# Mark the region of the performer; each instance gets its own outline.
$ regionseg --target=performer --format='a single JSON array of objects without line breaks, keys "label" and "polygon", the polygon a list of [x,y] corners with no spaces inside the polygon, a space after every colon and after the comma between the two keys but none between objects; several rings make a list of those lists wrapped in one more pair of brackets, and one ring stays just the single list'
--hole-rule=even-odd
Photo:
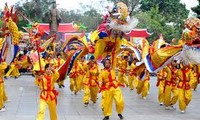
[{"label": "performer", "polygon": [[[165,109],[168,110],[175,110],[176,108],[174,106],[176,103],[178,99],[178,93],[179,95],[177,88],[177,67],[176,69],[177,64],[176,62],[178,61],[174,60],[173,60],[171,64],[167,66],[163,69],[167,74],[165,81],[164,92],[164,99]],[[173,92],[173,96],[171,96],[172,94]]]},{"label": "performer", "polygon": [[193,89],[195,92],[197,88],[199,83],[200,69],[200,65],[192,65],[192,67],[193,71],[192,71],[194,76],[192,80],[190,80],[190,84],[192,89]]},{"label": "performer", "polygon": [[1,62],[0,65],[0,112],[5,111],[5,109],[4,102],[7,101],[7,97],[5,92],[4,83],[4,73],[5,75],[4,71],[7,67],[7,66],[6,62]]},{"label": "performer", "polygon": [[116,108],[117,112],[120,119],[123,119],[122,113],[124,109],[124,101],[123,96],[121,90],[119,86],[122,85],[121,83],[117,81],[116,77],[115,70],[111,68],[111,61],[108,59],[107,58],[104,62],[104,68],[101,72],[99,77],[102,84],[101,85],[101,89],[103,98],[101,104],[102,102],[102,107],[104,115],[105,116],[103,120],[109,120],[109,117],[112,113],[112,103],[114,99],[116,106]]},{"label": "performer", "polygon": [[77,80],[78,82],[78,66],[79,66],[78,62],[76,63],[75,64],[70,72],[69,76],[70,80],[70,89],[73,93],[74,91],[75,96],[79,90],[78,89],[77,84],[78,86]]},{"label": "performer", "polygon": [[128,77],[130,90],[133,90],[134,89],[134,85],[136,89],[138,83],[137,76],[135,70],[136,66],[137,58],[134,58],[132,62],[130,67],[130,71]]},{"label": "performer", "polygon": [[96,103],[97,99],[97,96],[99,88],[99,83],[98,79],[99,73],[99,69],[94,57],[95,56],[91,56],[89,60],[87,69],[86,73],[86,77],[83,82],[84,86],[84,94],[83,101],[86,107],[89,103],[89,102],[90,97],[92,102],[93,100],[93,103]]},{"label": "performer", "polygon": [[59,77],[59,73],[56,71],[54,71],[54,68],[49,65],[51,64],[46,64],[45,66],[45,70],[43,75],[39,75],[39,77],[40,81],[39,86],[41,90],[40,98],[39,103],[39,111],[36,120],[44,120],[45,112],[47,104],[49,109],[50,115],[50,119],[53,120],[57,120],[57,114],[56,110],[57,98],[58,93],[55,89],[54,84],[57,80]]},{"label": "performer", "polygon": [[129,86],[126,78],[126,74],[128,65],[128,54],[124,54],[123,57],[124,58],[120,61],[118,61],[119,66],[118,73],[118,79],[122,84],[126,84],[127,88]]},{"label": "performer", "polygon": [[181,69],[178,70],[177,73],[179,81],[178,85],[179,97],[178,95],[179,99],[179,107],[181,111],[181,113],[185,113],[186,108],[187,106],[190,102],[192,98],[192,94],[190,84],[189,85],[190,80],[192,80],[194,76],[193,77],[192,70],[188,65],[182,64]]},{"label": "performer", "polygon": [[159,90],[158,91],[158,100],[160,104],[160,106],[163,106],[164,102],[164,90],[165,82],[167,74],[163,69],[162,70],[158,72],[157,77],[157,82],[156,86],[157,86]]},{"label": "performer", "polygon": [[[65,61],[64,62],[64,58],[63,60],[62,57],[60,53],[57,54],[57,59],[55,59],[54,64],[54,68],[57,70],[63,65]],[[64,80],[60,81],[58,81],[58,84],[59,88],[65,87],[64,84]]]},{"label": "performer", "polygon": [[19,69],[21,66],[20,61],[19,63],[18,58],[15,58],[13,62],[11,63],[9,71],[6,73],[5,78],[8,78],[10,76],[15,78],[15,79],[19,77],[20,76]]},{"label": "performer", "polygon": [[87,68],[87,63],[85,61],[85,56],[81,57],[81,58],[79,62],[78,75],[78,88],[76,89],[81,90],[83,87],[83,80],[84,80]]}]

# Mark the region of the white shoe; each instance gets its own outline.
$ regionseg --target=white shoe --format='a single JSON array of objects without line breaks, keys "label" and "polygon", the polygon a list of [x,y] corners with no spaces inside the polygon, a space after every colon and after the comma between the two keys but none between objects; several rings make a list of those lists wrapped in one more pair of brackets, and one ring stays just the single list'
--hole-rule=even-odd
[{"label": "white shoe", "polygon": [[148,90],[147,94],[149,95],[150,93]]},{"label": "white shoe", "polygon": [[5,108],[2,108],[1,107],[0,112],[5,112]]},{"label": "white shoe", "polygon": [[184,110],[180,112],[183,114],[186,112]]},{"label": "white shoe", "polygon": [[170,110],[170,108],[169,107],[165,107],[165,110]]},{"label": "white shoe", "polygon": [[145,100],[148,98],[144,97],[142,98]]},{"label": "white shoe", "polygon": [[171,104],[170,110],[176,110],[176,107],[172,105]]},{"label": "white shoe", "polygon": [[162,102],[161,101],[160,106],[163,106],[165,104]]}]

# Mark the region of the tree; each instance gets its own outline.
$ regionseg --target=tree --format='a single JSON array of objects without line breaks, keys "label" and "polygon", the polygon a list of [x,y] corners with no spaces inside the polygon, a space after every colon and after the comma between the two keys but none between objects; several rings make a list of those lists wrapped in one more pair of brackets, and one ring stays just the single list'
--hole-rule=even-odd
[{"label": "tree", "polygon": [[181,3],[180,4],[180,0],[141,0],[141,3],[140,1],[141,6],[140,8],[143,12],[148,11],[153,7],[155,8],[158,4],[159,13],[164,16],[165,16],[166,20],[166,22],[170,23],[171,22],[175,23],[177,26],[181,27],[182,24],[179,23],[182,23],[188,16],[189,12],[190,11],[186,9],[186,5]]},{"label": "tree", "polygon": [[192,11],[196,13],[198,18],[200,18],[200,0],[198,0],[199,4],[198,6],[191,8]]},{"label": "tree", "polygon": [[137,8],[140,2],[140,0],[107,0],[115,3],[120,2],[124,2],[128,7],[130,11],[130,12],[131,17],[134,13],[134,12]]},{"label": "tree", "polygon": [[151,11],[141,12],[137,13],[135,16],[139,21],[138,28],[147,28],[150,33],[154,33],[148,39],[150,43],[151,43],[158,38],[160,34],[163,34],[164,38],[165,38],[166,42],[171,42],[172,38],[179,39],[181,34],[180,30],[172,26],[174,25],[166,24],[165,21],[166,21],[164,16],[160,14],[159,15],[159,11],[158,6],[155,6],[155,8],[153,7],[149,10]]}]

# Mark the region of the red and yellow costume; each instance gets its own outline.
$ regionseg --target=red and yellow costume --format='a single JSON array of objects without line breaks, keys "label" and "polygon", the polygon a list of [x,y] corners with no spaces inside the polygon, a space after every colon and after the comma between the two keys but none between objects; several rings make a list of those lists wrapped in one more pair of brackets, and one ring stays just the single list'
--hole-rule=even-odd
[{"label": "red and yellow costume", "polygon": [[81,61],[83,62],[79,61],[79,65],[78,74],[78,83],[79,85],[77,86],[81,86],[77,88],[79,89],[82,89],[83,87],[83,81],[86,73],[87,67],[87,63],[83,61]]},{"label": "red and yellow costume", "polygon": [[130,71],[128,75],[129,85],[130,89],[133,90],[134,89],[134,85],[136,89],[137,87],[138,81],[137,77],[137,73],[135,71],[136,66],[133,62],[130,67]]},{"label": "red and yellow costume", "polygon": [[1,110],[4,106],[4,102],[7,101],[7,97],[5,92],[4,83],[4,73],[5,75],[4,71],[7,67],[7,66],[6,62],[2,62],[0,65],[0,108]]},{"label": "red and yellow costume", "polygon": [[126,84],[126,86],[128,86],[127,77],[126,79],[126,74],[128,66],[128,61],[127,61],[123,59],[121,60],[119,60],[118,63],[119,67],[118,68],[118,81],[122,83],[122,84]]},{"label": "red and yellow costume", "polygon": [[178,86],[177,86],[179,90],[179,107],[181,111],[185,111],[186,109],[186,107],[190,102],[192,98],[192,94],[190,85],[189,81],[190,83],[190,80],[192,80],[194,76],[193,75],[192,70],[189,66],[185,68],[181,68],[180,71],[179,69],[177,73],[179,80]]},{"label": "red and yellow costume", "polygon": [[[169,106],[172,106],[177,102],[178,98],[177,82],[177,77],[176,72],[177,74],[177,69],[171,65],[166,66],[163,70],[167,73],[167,75],[165,80],[164,93],[164,103],[167,110]],[[171,96],[173,92],[173,96],[171,98]]]},{"label": "red and yellow costume", "polygon": [[79,90],[78,89],[78,82],[77,84],[78,80],[78,71],[79,63],[77,62],[73,67],[71,71],[70,72],[69,76],[70,80],[70,90],[76,94]]},{"label": "red and yellow costume", "polygon": [[54,87],[54,83],[56,82],[59,77],[59,73],[57,72],[55,72],[50,75],[44,74],[43,78],[39,80],[40,82],[39,81],[39,86],[41,90],[40,98],[39,103],[39,110],[36,120],[44,120],[45,112],[47,104],[49,109],[50,115],[50,119],[53,120],[57,120],[57,114],[56,110],[57,98],[58,93],[55,89]]},{"label": "red and yellow costume", "polygon": [[199,77],[200,79],[200,65],[194,65],[192,66],[193,68],[193,72],[194,76],[193,79],[190,80],[190,84],[192,89],[196,90],[198,86],[199,82],[200,83],[199,79],[200,81]]},{"label": "red and yellow costume", "polygon": [[124,101],[123,96],[121,90],[119,86],[122,84],[116,80],[116,77],[115,70],[105,69],[104,68],[101,72],[99,77],[102,84],[101,90],[103,95],[102,95],[103,97],[102,102],[101,102],[104,115],[105,116],[110,116],[112,113],[112,103],[114,99],[116,105],[116,109],[118,114],[122,114],[122,113],[124,109]]},{"label": "red and yellow costume", "polygon": [[93,100],[93,103],[96,103],[97,99],[97,96],[99,88],[99,83],[98,79],[99,73],[99,69],[97,64],[96,64],[91,68],[87,67],[86,73],[86,77],[83,82],[84,88],[84,94],[83,101],[85,104],[89,103],[89,102],[90,97],[92,102]]},{"label": "red and yellow costume", "polygon": [[158,100],[161,105],[164,103],[164,91],[165,81],[167,74],[163,69],[162,70],[158,72],[157,77],[157,82],[156,86],[157,86],[159,90],[158,91]]},{"label": "red and yellow costume", "polygon": [[[63,61],[65,60],[61,58],[57,58],[54,62],[54,68],[57,70],[63,65],[65,61]],[[64,80],[60,81],[58,81],[58,84],[59,86],[64,85]]]}]

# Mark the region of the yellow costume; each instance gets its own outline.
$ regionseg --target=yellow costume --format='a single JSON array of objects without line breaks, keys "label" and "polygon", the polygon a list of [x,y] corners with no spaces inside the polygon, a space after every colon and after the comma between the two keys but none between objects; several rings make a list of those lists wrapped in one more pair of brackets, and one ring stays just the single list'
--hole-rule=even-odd
[{"label": "yellow costume", "polygon": [[179,90],[179,107],[181,111],[182,112],[184,113],[186,109],[186,107],[190,102],[192,98],[192,93],[190,87],[190,83],[189,85],[190,80],[194,79],[193,78],[192,69],[191,71],[190,67],[185,67],[187,68],[181,68],[180,71],[179,69],[177,73],[179,80],[178,86],[177,86]]},{"label": "yellow costume", "polygon": [[130,71],[128,75],[129,85],[130,89],[133,90],[134,89],[134,85],[136,89],[137,87],[138,81],[137,76],[135,70],[136,66],[133,62],[130,67]]},{"label": "yellow costume", "polygon": [[91,68],[87,67],[86,76],[86,77],[83,82],[84,88],[84,95],[83,100],[84,104],[88,104],[89,102],[90,97],[92,102],[93,100],[93,103],[96,103],[97,99],[97,96],[99,88],[99,83],[98,79],[99,73],[98,65],[96,64]]},{"label": "yellow costume", "polygon": [[[54,68],[58,70],[64,63],[65,62],[64,59],[60,58],[57,58],[54,62]],[[58,83],[59,87],[63,86],[64,88],[64,80],[60,81],[58,81]]]},{"label": "yellow costume", "polygon": [[40,101],[39,106],[39,110],[36,120],[44,120],[45,112],[47,104],[49,109],[50,115],[50,120],[57,120],[57,114],[56,110],[57,98],[58,93],[55,89],[54,87],[54,83],[56,82],[59,77],[59,73],[57,72],[56,72],[49,75],[45,74],[43,78],[40,81],[39,86],[41,90],[40,98],[39,103]]},{"label": "yellow costume", "polygon": [[12,76],[10,77],[15,77],[16,78],[20,76],[19,70],[20,66],[21,66],[19,61],[16,59],[11,63],[9,71],[7,72],[5,76],[7,77]]},{"label": "yellow costume", "polygon": [[158,100],[161,106],[162,104],[163,106],[164,100],[164,89],[165,81],[167,74],[164,70],[162,70],[158,72],[157,77],[157,85],[155,86],[157,86],[159,90],[158,91]]},{"label": "yellow costume", "polygon": [[122,93],[120,87],[118,86],[122,84],[120,83],[116,80],[115,70],[103,69],[105,70],[102,70],[100,75],[99,77],[102,84],[101,90],[103,93],[103,97],[102,101],[103,100],[102,104],[104,116],[106,116],[106,117],[111,115],[112,113],[112,103],[114,99],[116,105],[116,109],[118,114],[122,114],[122,113],[124,109],[124,101]]},{"label": "yellow costume", "polygon": [[4,71],[7,67],[7,66],[6,62],[2,62],[0,65],[0,109],[1,111],[4,106],[4,102],[7,101],[7,97],[5,92],[4,83],[4,78],[3,80],[4,76]]},{"label": "yellow costume", "polygon": [[143,81],[139,79],[138,81],[137,90],[137,94],[141,94],[142,98],[145,99],[146,99],[147,96],[149,91],[150,86],[149,79],[150,81],[150,76],[148,71],[146,70],[145,69],[146,75]]},{"label": "yellow costume", "polygon": [[200,69],[200,65],[194,65],[192,66],[193,70],[193,75],[194,75],[193,79],[190,80],[190,84],[192,89],[193,89],[195,92],[199,83]]},{"label": "yellow costume", "polygon": [[[172,109],[175,109],[173,105],[177,102],[178,98],[177,82],[177,77],[176,72],[177,74],[177,69],[171,65],[166,66],[163,70],[167,73],[167,74],[165,82],[164,93],[164,102],[166,109],[167,110],[171,109],[169,107],[171,106]],[[171,97],[171,93],[173,93],[173,97]]]},{"label": "yellow costume", "polygon": [[87,68],[87,63],[83,61],[81,61],[83,62],[79,61],[78,74],[78,90],[81,90],[83,87],[83,80],[84,80]]},{"label": "yellow costume", "polygon": [[75,95],[79,90],[78,89],[78,82],[77,84],[78,78],[78,66],[79,66],[78,62],[76,63],[75,64],[70,72],[69,76],[70,78],[70,89],[73,93],[74,92]]},{"label": "yellow costume", "polygon": [[118,71],[118,81],[122,83],[122,84],[126,84],[127,87],[128,85],[128,84],[126,76],[127,69],[128,65],[128,61],[124,60],[123,58],[122,60],[118,61],[119,66]]}]

